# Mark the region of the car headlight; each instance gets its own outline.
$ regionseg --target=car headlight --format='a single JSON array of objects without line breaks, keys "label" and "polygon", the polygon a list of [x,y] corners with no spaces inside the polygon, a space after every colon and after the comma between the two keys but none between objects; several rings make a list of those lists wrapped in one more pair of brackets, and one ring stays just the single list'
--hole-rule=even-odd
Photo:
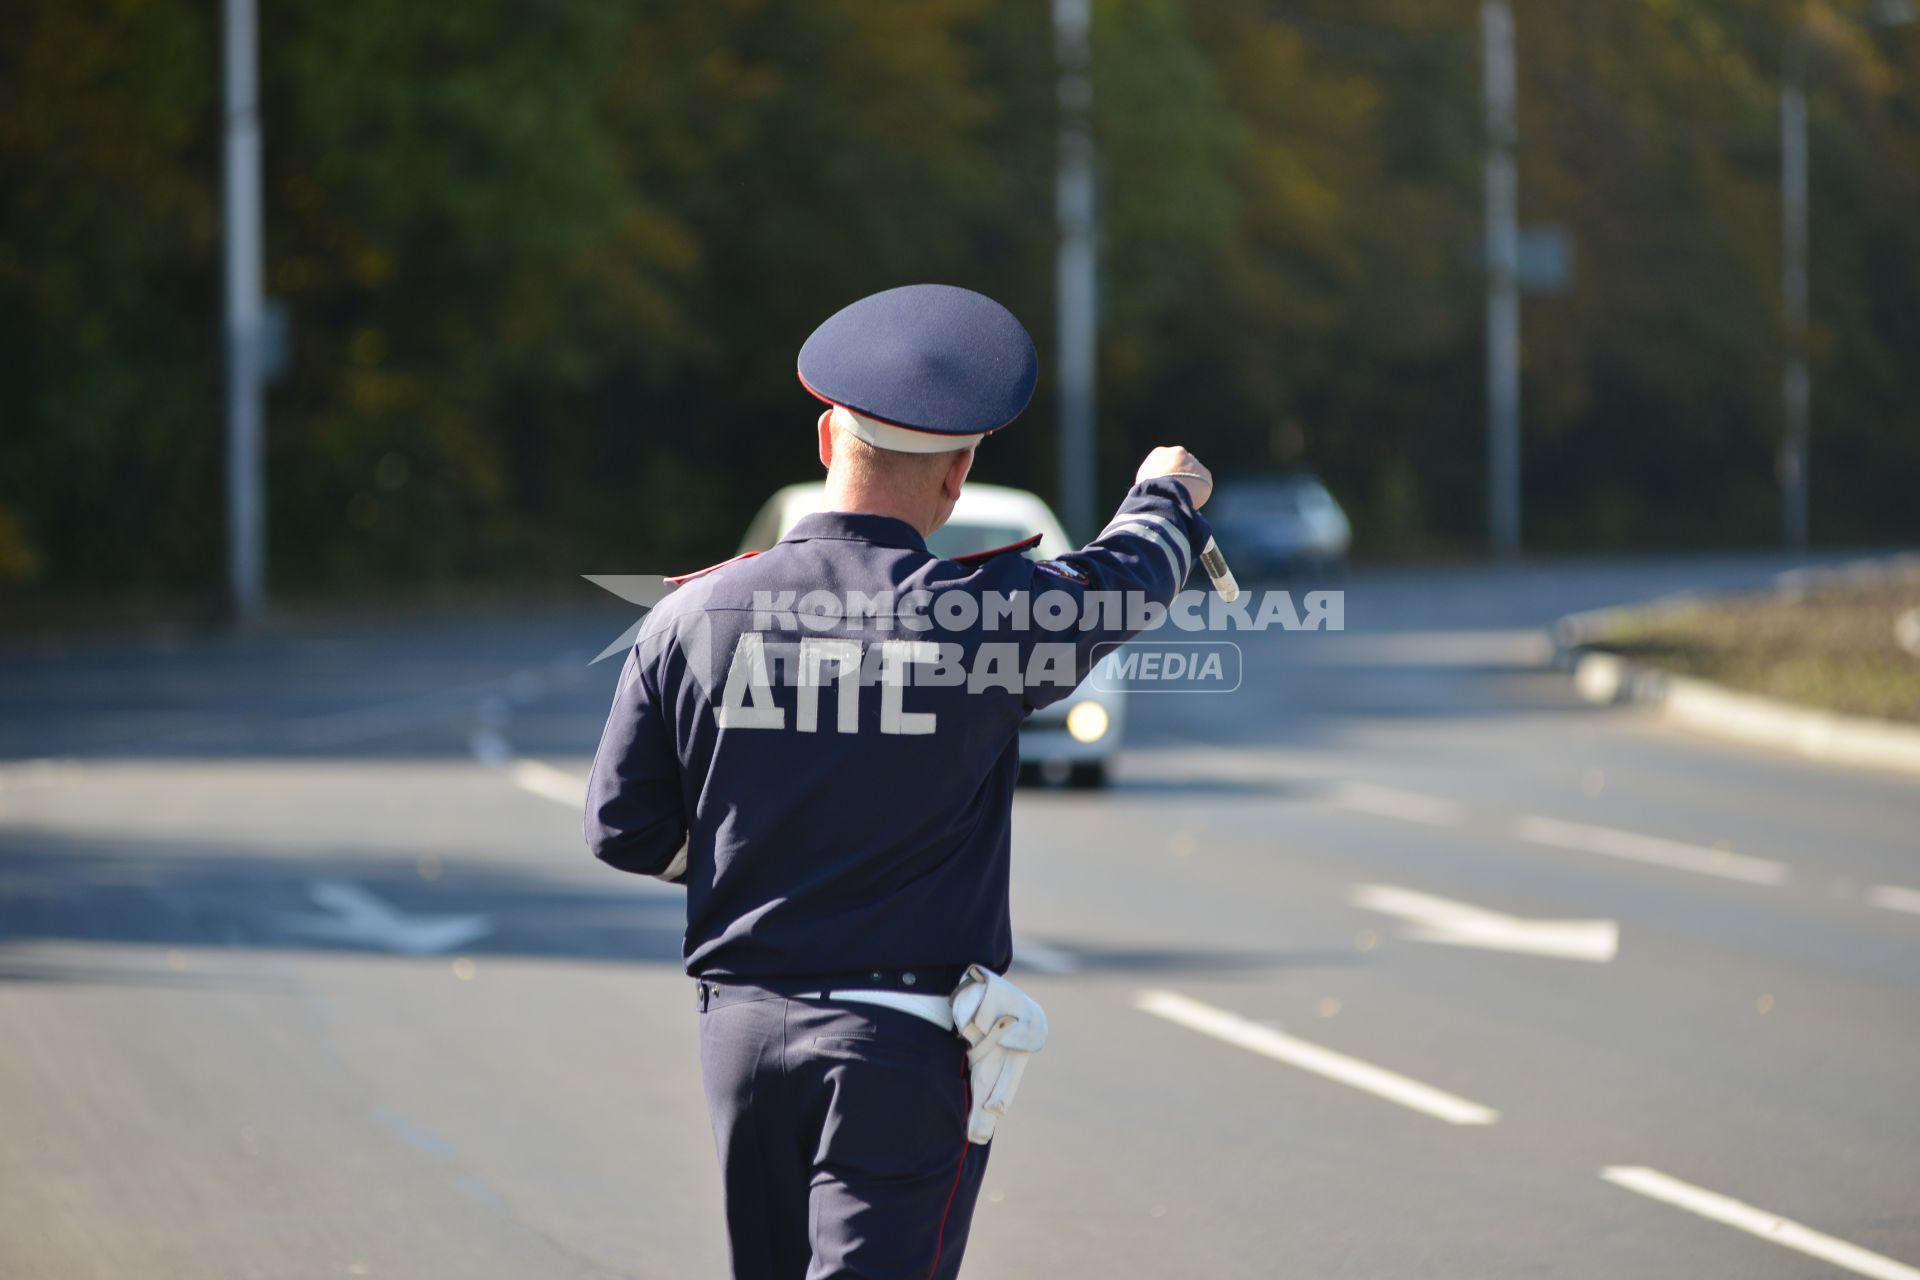
[{"label": "car headlight", "polygon": [[1096,701],[1083,701],[1072,707],[1066,718],[1066,728],[1074,739],[1082,743],[1093,743],[1105,735],[1109,727],[1109,717],[1105,708]]}]

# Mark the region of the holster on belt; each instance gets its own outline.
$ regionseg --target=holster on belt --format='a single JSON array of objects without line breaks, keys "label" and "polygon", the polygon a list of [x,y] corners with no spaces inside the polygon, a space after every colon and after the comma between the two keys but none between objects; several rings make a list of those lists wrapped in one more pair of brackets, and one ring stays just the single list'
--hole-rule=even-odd
[{"label": "holster on belt", "polygon": [[956,1032],[967,1041],[972,1103],[968,1121],[968,1139],[983,1146],[992,1139],[997,1122],[1010,1107],[1029,1056],[1043,1047],[1049,1030],[1043,1008],[1005,978],[978,965],[970,966],[950,998]]}]

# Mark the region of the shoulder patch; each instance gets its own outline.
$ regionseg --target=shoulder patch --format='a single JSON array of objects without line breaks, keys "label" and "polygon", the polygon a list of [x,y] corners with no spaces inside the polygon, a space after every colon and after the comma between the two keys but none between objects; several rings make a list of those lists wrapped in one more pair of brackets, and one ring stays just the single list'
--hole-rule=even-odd
[{"label": "shoulder patch", "polygon": [[699,578],[734,563],[761,554],[757,551],[747,551],[719,563],[681,575],[665,577],[664,581],[677,585]]},{"label": "shoulder patch", "polygon": [[1057,560],[1043,560],[1038,562],[1036,567],[1040,570],[1082,585],[1087,585],[1091,581],[1087,574]]},{"label": "shoulder patch", "polygon": [[1013,543],[991,549],[950,557],[955,561],[966,564],[977,565],[996,555],[1011,552],[1023,552],[1037,546],[1043,536],[1037,533]]}]

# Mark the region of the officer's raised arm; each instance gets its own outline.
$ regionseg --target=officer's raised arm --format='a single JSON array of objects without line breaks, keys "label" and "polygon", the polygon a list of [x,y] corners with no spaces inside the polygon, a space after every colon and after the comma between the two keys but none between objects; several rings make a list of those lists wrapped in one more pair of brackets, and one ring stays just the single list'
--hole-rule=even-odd
[{"label": "officer's raised arm", "polygon": [[[1029,631],[1028,644],[1072,650],[1072,677],[1027,684],[1027,706],[1034,710],[1064,699],[1089,672],[1099,647],[1127,641],[1141,630],[1143,613],[1168,606],[1181,590],[1211,532],[1198,510],[1212,494],[1212,473],[1182,446],[1163,446],[1152,450],[1138,470],[1135,484],[1100,534],[1078,551],[1032,565],[1030,585],[1038,617],[1046,592],[1062,592],[1072,599],[1071,624],[1056,631]],[[1026,670],[1047,666],[1029,661]]]},{"label": "officer's raised arm", "polygon": [[640,654],[653,638],[643,629],[642,636],[627,656],[613,704],[589,777],[584,829],[585,839],[596,857],[618,870],[647,875],[682,884],[686,876],[688,824],[684,809],[679,762],[673,746],[670,725]]}]

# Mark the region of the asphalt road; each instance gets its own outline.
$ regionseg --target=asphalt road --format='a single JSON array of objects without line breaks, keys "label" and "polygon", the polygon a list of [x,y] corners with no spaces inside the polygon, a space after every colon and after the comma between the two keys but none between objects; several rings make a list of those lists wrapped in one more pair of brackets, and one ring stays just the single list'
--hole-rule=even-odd
[{"label": "asphalt road", "polygon": [[[1348,582],[1345,634],[1248,634],[1238,693],[1134,698],[1130,745],[1107,792],[1024,792],[1016,808],[1015,916],[1025,985],[1048,1006],[1055,1033],[995,1146],[966,1273],[978,1277],[1920,1277],[1920,792],[1910,780],[1826,768],[1677,734],[1634,713],[1581,707],[1547,660],[1541,628],[1563,612],[1681,590],[1760,583],[1778,566],[1752,559],[1359,575]],[[575,800],[615,672],[584,663],[627,619],[587,609],[460,622],[313,626],[255,640],[106,643],[0,657],[0,1275],[37,1277],[708,1277],[723,1274],[717,1177],[700,1094],[691,986],[678,970],[679,892],[601,869],[580,846]]]}]

